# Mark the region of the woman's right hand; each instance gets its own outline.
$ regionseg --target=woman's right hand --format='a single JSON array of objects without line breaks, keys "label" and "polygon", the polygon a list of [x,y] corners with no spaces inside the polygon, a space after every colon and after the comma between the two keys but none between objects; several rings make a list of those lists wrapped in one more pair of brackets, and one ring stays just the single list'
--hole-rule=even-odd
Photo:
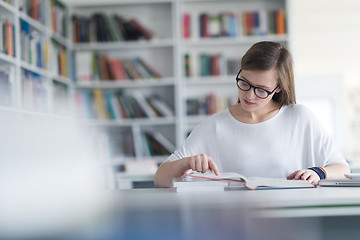
[{"label": "woman's right hand", "polygon": [[184,158],[185,161],[187,165],[187,170],[191,170],[190,169],[195,171],[204,173],[208,171],[210,171],[214,173],[215,175],[219,175],[219,171],[216,165],[210,156],[203,154],[193,156]]}]

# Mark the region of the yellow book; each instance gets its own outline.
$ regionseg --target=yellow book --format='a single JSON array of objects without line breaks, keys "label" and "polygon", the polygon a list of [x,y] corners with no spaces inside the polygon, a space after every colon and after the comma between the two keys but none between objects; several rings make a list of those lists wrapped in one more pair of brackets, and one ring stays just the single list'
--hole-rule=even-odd
[{"label": "yellow book", "polygon": [[97,110],[98,116],[101,119],[110,119],[110,117],[105,107],[106,105],[104,101],[103,94],[101,90],[100,89],[96,89],[94,90],[93,90],[95,106],[96,110]]}]

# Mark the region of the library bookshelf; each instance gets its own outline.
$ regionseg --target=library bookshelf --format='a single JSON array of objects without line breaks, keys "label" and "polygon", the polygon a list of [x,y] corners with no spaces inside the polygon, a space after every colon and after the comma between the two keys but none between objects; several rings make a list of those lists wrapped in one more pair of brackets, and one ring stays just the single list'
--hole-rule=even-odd
[{"label": "library bookshelf", "polygon": [[3,111],[8,108],[21,114],[39,113],[44,114],[65,115],[70,113],[69,99],[72,86],[72,82],[69,74],[71,70],[69,65],[68,52],[70,45],[70,41],[68,41],[66,31],[67,7],[61,2],[56,0],[48,1],[38,1],[36,6],[30,1],[10,1],[0,1],[0,7],[1,17],[0,21],[2,29],[0,45],[0,63],[1,61],[0,77],[2,92],[11,93],[2,95],[0,102]]},{"label": "library bookshelf", "polygon": [[[110,160],[110,165],[119,166],[129,161],[152,160],[159,164],[176,148],[180,146],[194,127],[210,115],[235,103],[237,94],[235,75],[240,65],[240,59],[247,49],[256,42],[264,40],[277,41],[289,46],[288,29],[288,7],[287,0],[227,0],[223,1],[209,0],[152,0],[63,1],[38,1],[41,5],[36,12],[46,12],[46,17],[32,17],[33,11],[26,11],[30,6],[19,6],[24,2],[31,5],[32,1],[11,1],[0,1],[1,24],[9,22],[13,33],[12,44],[14,48],[11,54],[4,51],[4,45],[0,46],[0,82],[4,97],[0,99],[1,108],[21,113],[32,114],[52,114],[62,116],[76,116],[80,123],[94,129],[105,157]],[[34,56],[28,52],[37,41],[43,47],[42,58]],[[57,13],[58,19],[53,17],[53,12]],[[135,32],[134,25],[140,25]]]}]

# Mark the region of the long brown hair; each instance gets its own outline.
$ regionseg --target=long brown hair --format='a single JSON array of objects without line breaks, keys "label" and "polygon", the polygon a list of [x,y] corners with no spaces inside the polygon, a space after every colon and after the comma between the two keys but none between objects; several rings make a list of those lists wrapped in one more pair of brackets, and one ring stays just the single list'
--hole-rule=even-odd
[{"label": "long brown hair", "polygon": [[269,70],[275,68],[277,72],[278,80],[281,91],[274,94],[272,99],[282,105],[288,105],[296,103],[295,89],[293,67],[293,62],[292,57],[289,51],[282,44],[268,41],[263,41],[254,44],[245,54],[242,58],[241,65],[241,69],[248,70]]}]

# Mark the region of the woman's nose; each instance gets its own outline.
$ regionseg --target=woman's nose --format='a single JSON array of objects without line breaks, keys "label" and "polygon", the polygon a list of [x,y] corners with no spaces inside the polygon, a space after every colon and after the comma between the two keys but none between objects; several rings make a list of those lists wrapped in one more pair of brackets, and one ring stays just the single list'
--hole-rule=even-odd
[{"label": "woman's nose", "polygon": [[246,92],[246,96],[248,99],[252,99],[256,97],[255,93],[253,88],[252,88]]}]

